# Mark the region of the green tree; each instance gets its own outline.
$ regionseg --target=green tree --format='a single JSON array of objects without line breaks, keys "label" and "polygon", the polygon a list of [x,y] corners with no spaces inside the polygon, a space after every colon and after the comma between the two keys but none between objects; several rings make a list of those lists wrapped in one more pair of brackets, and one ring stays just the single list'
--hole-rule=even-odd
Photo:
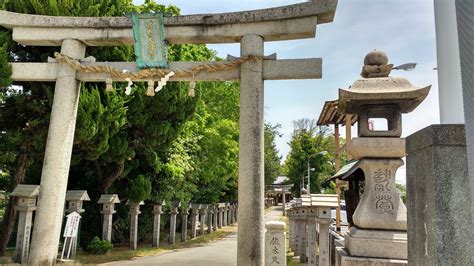
[{"label": "green tree", "polygon": [[[334,137],[330,135],[327,127],[317,128],[314,120],[305,119],[301,119],[294,122],[294,131],[290,143],[290,151],[285,161],[286,174],[293,185],[292,192],[294,196],[299,196],[303,177],[308,175],[308,161],[311,168],[314,168],[314,171],[310,171],[310,185],[311,193],[321,193],[321,182],[335,173],[333,162],[334,160],[332,151],[334,151]],[[305,189],[307,180],[305,177]]]},{"label": "green tree", "polygon": [[276,138],[281,136],[278,130],[281,128],[281,124],[273,125],[266,123],[264,126],[264,170],[265,186],[271,185],[276,179],[280,173],[281,169],[280,163],[281,157],[278,153],[279,152],[276,146]]}]

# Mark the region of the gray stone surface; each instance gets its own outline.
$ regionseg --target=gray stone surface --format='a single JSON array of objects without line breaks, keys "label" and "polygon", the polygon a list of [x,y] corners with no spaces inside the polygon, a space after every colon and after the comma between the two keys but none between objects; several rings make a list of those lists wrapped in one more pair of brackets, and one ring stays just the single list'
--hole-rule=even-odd
[{"label": "gray stone surface", "polygon": [[464,125],[433,125],[417,132],[407,138],[407,181],[408,203],[408,253],[410,265],[474,265],[474,233],[472,229],[473,221],[469,211],[473,200],[470,192],[465,141]]},{"label": "gray stone surface", "polygon": [[176,207],[172,207],[170,213],[170,228],[169,243],[171,244],[175,244],[176,225],[177,220],[178,208]]},{"label": "gray stone surface", "polygon": [[191,218],[191,239],[196,238],[197,226],[199,214],[200,206],[199,204],[192,204],[191,207],[192,207]]},{"label": "gray stone surface", "polygon": [[[259,61],[247,61],[241,65],[240,96],[240,115],[239,126],[240,130],[239,139],[239,155],[238,202],[240,211],[238,213],[239,227],[243,229],[238,231],[238,265],[243,266],[264,265],[264,196],[264,144],[263,129],[264,107],[264,81],[262,76],[263,66],[263,62]],[[260,56],[264,56],[264,41],[263,37],[256,35],[245,35],[241,41],[241,56],[246,56],[251,55]]]},{"label": "gray stone surface", "polygon": [[354,226],[345,234],[345,246],[349,253],[353,256],[371,258],[385,258],[407,260],[407,233],[403,231],[381,230],[369,229],[371,230],[360,229]]},{"label": "gray stone surface", "polygon": [[159,247],[160,235],[161,222],[162,206],[164,204],[155,204],[153,207],[153,212],[152,210],[153,216],[153,222],[154,220],[153,226],[152,245],[152,247]]},{"label": "gray stone surface", "polygon": [[265,246],[265,265],[267,266],[286,265],[286,239],[285,226],[286,226],[284,222],[276,221],[270,221],[266,223]]},{"label": "gray stone surface", "polygon": [[[474,2],[467,0],[456,0],[456,12],[458,32],[461,73],[463,96],[466,137],[467,151],[468,158],[469,180],[468,186],[470,189],[471,199],[474,199],[474,53],[472,48],[474,47]],[[474,221],[474,204],[471,204],[471,208],[470,212],[472,217],[472,221]],[[471,224],[471,232],[474,232],[474,224]]]},{"label": "gray stone surface", "polygon": [[[58,71],[58,78],[55,85],[54,99],[52,108],[41,179],[41,184],[38,204],[33,231],[29,264],[35,265],[42,264],[52,264],[56,259],[59,243],[65,200],[71,157],[75,128],[79,98],[79,89],[75,70],[66,65],[60,64]],[[61,52],[73,58],[79,59],[85,57],[85,48],[84,44],[76,40],[64,40],[62,43]]]},{"label": "gray stone surface", "polygon": [[187,208],[181,210],[181,240],[182,242],[186,242],[187,240],[187,235],[188,217],[188,210]]},{"label": "gray stone surface", "polygon": [[336,249],[336,261],[335,266],[404,266],[408,265],[407,260],[388,259],[378,258],[373,258],[359,257],[351,256],[344,248],[338,247]]}]

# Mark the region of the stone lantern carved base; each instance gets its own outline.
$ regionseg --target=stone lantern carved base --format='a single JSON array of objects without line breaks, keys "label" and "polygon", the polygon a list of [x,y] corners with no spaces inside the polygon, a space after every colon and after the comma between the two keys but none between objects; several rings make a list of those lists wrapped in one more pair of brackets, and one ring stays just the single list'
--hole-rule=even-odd
[{"label": "stone lantern carved base", "polygon": [[362,159],[358,164],[365,174],[365,183],[364,192],[355,212],[353,217],[354,223],[358,228],[373,229],[377,229],[403,231],[407,231],[407,211],[406,207],[401,200],[399,192],[395,184],[395,175],[398,168],[403,165],[402,159]]},{"label": "stone lantern carved base", "polygon": [[366,229],[361,229],[356,227],[352,227],[345,237],[345,245],[348,250],[350,255],[360,257],[383,258],[399,259],[406,260],[407,258],[407,233],[403,231],[374,230]]}]

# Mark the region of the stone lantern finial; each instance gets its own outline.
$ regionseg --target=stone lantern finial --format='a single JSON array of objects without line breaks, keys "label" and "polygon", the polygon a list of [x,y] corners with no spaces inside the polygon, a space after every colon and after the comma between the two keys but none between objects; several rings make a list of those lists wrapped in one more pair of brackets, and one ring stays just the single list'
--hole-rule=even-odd
[{"label": "stone lantern finial", "polygon": [[393,64],[388,64],[388,57],[383,51],[375,50],[370,52],[365,56],[364,61],[364,65],[362,69],[361,76],[364,78],[369,78],[388,77],[393,67]]}]

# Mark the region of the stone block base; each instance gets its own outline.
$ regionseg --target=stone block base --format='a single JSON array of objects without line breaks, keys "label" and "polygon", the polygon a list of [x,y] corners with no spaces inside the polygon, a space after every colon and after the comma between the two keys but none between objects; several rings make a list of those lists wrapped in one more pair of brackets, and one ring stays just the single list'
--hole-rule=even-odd
[{"label": "stone block base", "polygon": [[385,258],[407,260],[407,233],[402,231],[372,230],[360,229],[356,227],[352,227],[345,237],[345,245],[350,255],[359,257],[378,258]]},{"label": "stone block base", "polygon": [[361,257],[357,257],[351,256],[345,248],[336,247],[336,261],[335,265],[338,266],[404,266],[408,265],[408,260],[391,259],[375,258]]}]

